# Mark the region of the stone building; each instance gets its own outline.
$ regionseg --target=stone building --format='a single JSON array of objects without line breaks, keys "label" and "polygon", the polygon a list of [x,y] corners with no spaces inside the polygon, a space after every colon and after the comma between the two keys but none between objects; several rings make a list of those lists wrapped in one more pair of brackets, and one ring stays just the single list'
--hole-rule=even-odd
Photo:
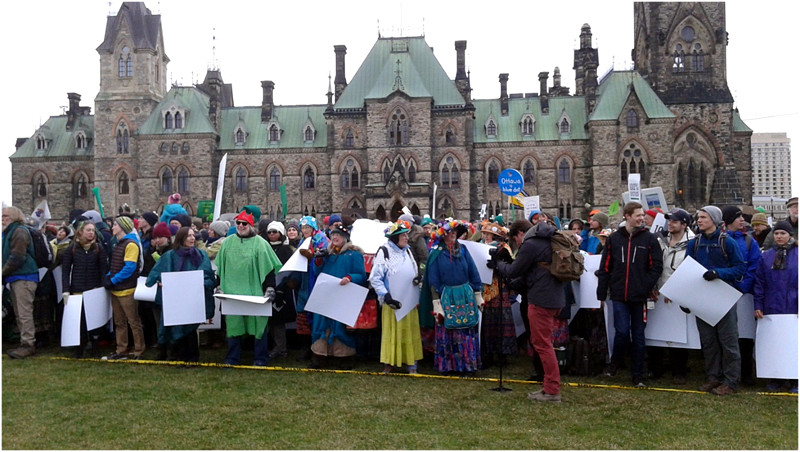
[{"label": "stone building", "polygon": [[[180,191],[185,209],[194,214],[201,200],[214,200],[222,157],[226,155],[222,212],[234,211],[247,204],[259,205],[267,218],[322,216],[335,212],[382,219],[396,218],[403,205],[420,214],[435,212],[437,217],[476,218],[483,203],[490,214],[509,213],[508,198],[498,189],[497,176],[504,168],[517,168],[524,177],[526,193],[540,196],[542,207],[564,218],[586,217],[587,207],[604,209],[622,196],[629,173],[640,173],[643,186],[661,186],[669,204],[693,210],[707,204],[751,204],[750,130],[740,118],[727,85],[725,3],[634,3],[634,69],[598,75],[598,49],[593,48],[590,25],[581,26],[579,48],[574,51],[575,91],[563,85],[560,70],[539,73],[539,93],[507,93],[508,74],[499,74],[499,97],[473,100],[465,56],[467,41],[455,41],[456,75],[450,78],[423,37],[380,37],[349,82],[345,76],[346,45],[334,45],[336,72],[324,104],[275,106],[273,80],[262,81],[263,98],[260,106],[235,107],[232,85],[224,83],[220,70],[209,70],[202,85],[167,87],[167,63],[160,18],[138,2],[124,2],[116,16],[108,17],[105,36],[98,49],[102,80],[93,111],[80,105],[81,95],[68,93],[69,109],[65,115],[51,117],[28,139],[19,139],[13,156],[13,203],[26,210],[47,199],[54,218],[65,218],[70,208],[95,208],[92,188],[98,188],[107,216],[127,204],[138,210],[158,210],[169,194]],[[285,213],[281,201],[281,186],[285,186],[288,203]]]}]

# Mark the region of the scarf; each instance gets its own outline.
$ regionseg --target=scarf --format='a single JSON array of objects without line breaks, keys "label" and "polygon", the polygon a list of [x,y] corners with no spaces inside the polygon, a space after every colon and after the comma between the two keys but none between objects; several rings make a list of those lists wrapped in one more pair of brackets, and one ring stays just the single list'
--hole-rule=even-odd
[{"label": "scarf", "polygon": [[443,242],[444,247],[448,252],[451,263],[454,257],[457,259],[461,257],[461,244],[457,240],[452,244],[447,244]]},{"label": "scarf", "polygon": [[196,269],[202,262],[202,257],[198,250],[193,247],[189,248],[185,247],[181,247],[174,251],[179,257],[179,263],[177,271],[183,271],[185,266],[187,258]]},{"label": "scarf", "polygon": [[773,263],[772,270],[785,270],[787,265],[787,255],[790,248],[795,245],[795,239],[791,237],[789,241],[786,245],[780,246],[775,246],[776,251],[776,255]]}]

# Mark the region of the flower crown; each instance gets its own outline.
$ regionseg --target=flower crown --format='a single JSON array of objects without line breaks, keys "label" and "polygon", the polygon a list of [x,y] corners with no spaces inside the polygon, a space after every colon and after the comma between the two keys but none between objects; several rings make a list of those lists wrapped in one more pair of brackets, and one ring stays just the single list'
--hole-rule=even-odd
[{"label": "flower crown", "polygon": [[389,225],[384,231],[385,237],[390,237],[404,232],[408,232],[411,228],[410,222],[402,220],[398,220],[398,221]]},{"label": "flower crown", "polygon": [[465,231],[470,231],[470,233],[474,232],[474,229],[471,223],[459,220],[449,220],[439,225],[439,227],[432,231],[430,238],[429,249],[435,248],[446,234],[451,231],[455,231],[461,228]]}]

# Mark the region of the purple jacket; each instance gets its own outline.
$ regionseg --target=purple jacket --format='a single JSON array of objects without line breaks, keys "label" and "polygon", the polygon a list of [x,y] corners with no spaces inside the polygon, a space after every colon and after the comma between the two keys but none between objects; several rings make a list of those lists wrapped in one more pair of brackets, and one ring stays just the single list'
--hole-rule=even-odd
[{"label": "purple jacket", "polygon": [[761,310],[764,315],[775,314],[798,314],[798,248],[796,244],[788,250],[786,270],[772,270],[777,251],[774,247],[765,251],[756,271],[754,289],[754,310]]}]

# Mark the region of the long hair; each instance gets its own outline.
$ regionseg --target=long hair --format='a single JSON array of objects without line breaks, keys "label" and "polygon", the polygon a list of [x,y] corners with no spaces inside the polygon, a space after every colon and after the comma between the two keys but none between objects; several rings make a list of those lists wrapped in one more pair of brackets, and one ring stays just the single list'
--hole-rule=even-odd
[{"label": "long hair", "polygon": [[[97,246],[97,240],[99,232],[93,223],[89,220],[84,220],[77,223],[75,231],[74,240],[77,245],[85,248],[88,244],[93,247]],[[85,228],[90,225],[95,229],[94,234],[94,238],[90,241],[85,238],[84,234]]]},{"label": "long hair", "polygon": [[184,242],[188,236],[192,232],[190,227],[185,226],[180,228],[174,236],[173,249],[177,250],[183,246]]}]

